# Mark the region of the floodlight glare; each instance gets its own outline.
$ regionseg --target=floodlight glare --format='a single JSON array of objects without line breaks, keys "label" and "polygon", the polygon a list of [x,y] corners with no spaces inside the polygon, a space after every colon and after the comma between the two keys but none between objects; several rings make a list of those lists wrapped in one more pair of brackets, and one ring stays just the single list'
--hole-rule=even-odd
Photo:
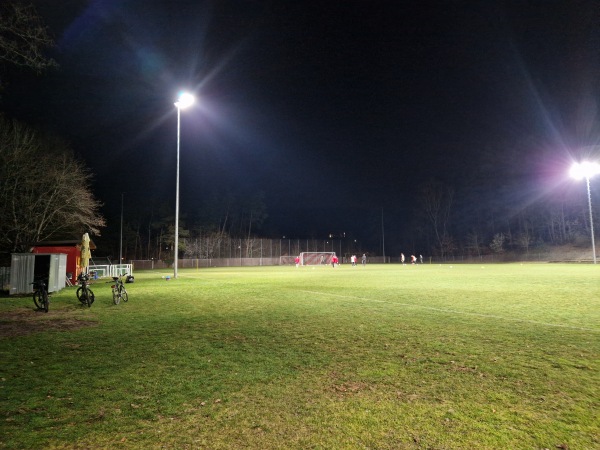
[{"label": "floodlight glare", "polygon": [[184,109],[192,105],[195,101],[195,97],[191,94],[186,92],[182,92],[181,94],[180,92],[179,98],[175,105],[178,109]]},{"label": "floodlight glare", "polygon": [[579,180],[585,178],[590,178],[597,174],[600,174],[600,164],[586,161],[581,163],[574,163],[570,169],[570,173],[571,177]]},{"label": "floodlight glare", "polygon": [[597,262],[595,246],[593,221],[590,182],[590,178],[600,173],[600,164],[586,161],[581,163],[574,163],[570,170],[571,177],[579,180],[585,178],[587,186],[588,200],[590,223],[591,239],[593,258],[593,263],[596,264]]}]

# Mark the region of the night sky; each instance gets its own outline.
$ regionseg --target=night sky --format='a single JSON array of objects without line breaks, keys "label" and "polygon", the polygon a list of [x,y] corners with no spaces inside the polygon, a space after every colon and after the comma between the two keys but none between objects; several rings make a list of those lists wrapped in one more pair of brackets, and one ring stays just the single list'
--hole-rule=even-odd
[{"label": "night sky", "polygon": [[109,226],[124,193],[126,211],[135,211],[166,199],[174,205],[177,113],[173,104],[181,88],[196,92],[198,104],[181,115],[181,212],[192,215],[206,197],[227,192],[249,195],[263,191],[269,217],[258,232],[267,237],[326,237],[328,233],[346,232],[356,236],[371,234],[383,216],[389,233],[399,232],[417,210],[420,185],[433,178],[453,186],[459,195],[498,188],[508,179],[522,183],[528,195],[540,195],[534,184],[547,193],[559,185],[573,157],[598,154],[597,100],[600,77],[600,4],[592,1],[276,1],[40,0],[34,2],[58,44],[53,54],[61,68],[42,75],[25,74],[9,81],[2,98],[3,108],[22,120],[55,131],[66,138],[95,174],[94,193],[104,204]]}]

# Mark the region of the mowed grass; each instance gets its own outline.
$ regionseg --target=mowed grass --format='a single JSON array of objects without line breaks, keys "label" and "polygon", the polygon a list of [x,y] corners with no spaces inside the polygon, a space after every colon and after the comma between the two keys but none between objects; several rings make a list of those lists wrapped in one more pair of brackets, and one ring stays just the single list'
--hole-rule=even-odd
[{"label": "mowed grass", "polygon": [[128,284],[130,302],[113,305],[109,285],[100,280],[93,286],[97,300],[91,308],[79,306],[72,287],[53,295],[48,315],[34,311],[31,298],[0,298],[0,327],[29,329],[29,334],[5,333],[0,338],[0,448],[95,448],[292,449],[591,449],[600,447],[600,266],[544,264],[512,265],[374,265],[360,266],[224,268],[181,270],[177,280],[163,278],[171,272],[136,272],[135,284]]}]

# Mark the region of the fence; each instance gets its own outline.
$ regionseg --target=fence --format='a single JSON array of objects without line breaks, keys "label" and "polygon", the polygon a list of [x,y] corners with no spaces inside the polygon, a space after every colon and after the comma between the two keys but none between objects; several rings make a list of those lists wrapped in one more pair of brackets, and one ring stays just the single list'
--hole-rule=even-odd
[{"label": "fence", "polygon": [[351,254],[362,255],[360,242],[349,238],[332,238],[323,240],[313,239],[286,239],[232,238],[215,233],[195,238],[182,239],[180,247],[184,258],[205,260],[209,259],[224,260],[245,259],[274,260],[283,256],[296,256],[303,252],[334,252],[340,257],[345,256],[349,257]]},{"label": "fence", "polygon": [[[364,252],[373,263],[384,263],[384,258],[371,255],[362,249],[361,242],[351,238],[338,237],[327,239],[286,239],[232,238],[215,233],[209,233],[201,237],[181,240],[181,247],[184,259],[206,261],[217,261],[213,263],[200,262],[192,263],[189,267],[208,265],[224,266],[277,265],[281,264],[277,259],[283,257],[294,257],[303,252],[335,252],[342,263],[348,262],[351,255],[357,255],[359,259]],[[456,254],[443,257],[427,255],[423,255],[423,263],[468,262],[476,263],[481,262],[491,263],[498,262],[535,262],[562,261],[566,262],[591,261],[592,257],[591,248],[577,247],[572,244],[559,247],[549,246],[530,247],[528,251],[507,250],[501,253],[490,253],[480,255]],[[399,253],[385,257],[385,262],[399,263]],[[407,261],[411,255],[405,251]],[[419,259],[419,254],[415,254]],[[156,259],[154,264],[158,264]]]},{"label": "fence", "polygon": [[[226,267],[274,266],[281,265],[294,265],[294,258],[283,257],[245,258],[235,258],[183,259],[178,259],[178,268],[191,268]],[[131,264],[135,270],[171,269],[172,265],[163,261],[149,260],[130,260]],[[368,257],[367,264],[375,264],[390,263],[390,257]],[[350,258],[340,258],[341,264],[350,264]],[[358,264],[361,263],[359,257]]]},{"label": "fence", "polygon": [[109,277],[113,277],[120,276],[128,274],[132,274],[133,266],[132,264],[114,264],[110,265],[89,265],[88,272],[96,274],[98,278]]},{"label": "fence", "polygon": [[[468,264],[493,263],[536,262],[555,262],[578,263],[590,263],[593,259],[591,249],[582,249],[570,247],[566,248],[557,248],[550,247],[542,249],[522,253],[510,251],[481,255],[450,255],[443,258],[438,256],[424,256],[423,263],[427,264],[462,263]],[[392,257],[390,263],[400,263],[400,257]]]},{"label": "fence", "polygon": [[[214,258],[202,259],[198,258],[192,259],[178,259],[178,268],[196,268],[219,267],[261,266],[266,265],[279,265],[280,258],[272,258]],[[151,260],[131,260],[131,265],[137,270],[170,269],[173,265],[163,261]]]},{"label": "fence", "polygon": [[[423,256],[423,264],[443,264],[448,263],[483,264],[521,262],[563,262],[586,263],[592,262],[592,256],[590,251],[583,249],[571,249],[566,250],[550,249],[544,251],[521,253],[507,252],[499,254],[491,254],[478,256],[462,255],[454,255],[443,258],[436,256]],[[178,260],[178,268],[238,267],[289,265],[294,265],[294,257],[285,255],[274,257],[257,257],[251,258],[245,257],[223,258],[190,258]],[[166,269],[172,269],[172,264],[158,260],[130,260],[131,265],[137,270]],[[366,264],[400,264],[400,257],[369,256]],[[340,264],[350,264],[349,256],[340,257]],[[361,264],[360,255],[359,255],[358,264]],[[410,264],[408,258],[406,263]]]}]

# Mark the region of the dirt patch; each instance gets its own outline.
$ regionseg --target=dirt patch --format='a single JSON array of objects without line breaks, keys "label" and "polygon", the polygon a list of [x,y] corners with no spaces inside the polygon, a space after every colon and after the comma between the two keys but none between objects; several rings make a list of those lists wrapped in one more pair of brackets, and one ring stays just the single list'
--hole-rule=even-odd
[{"label": "dirt patch", "polygon": [[333,372],[329,375],[333,380],[330,388],[336,395],[341,396],[346,396],[355,394],[359,394],[365,391],[373,391],[373,387],[366,383],[347,380],[343,382],[339,380],[339,375],[337,372]]},{"label": "dirt patch", "polygon": [[6,311],[1,313],[0,318],[0,338],[29,335],[34,333],[48,331],[69,331],[97,325],[97,322],[68,317],[68,314],[63,311],[50,311],[47,313],[30,309],[21,309],[23,310]]}]

